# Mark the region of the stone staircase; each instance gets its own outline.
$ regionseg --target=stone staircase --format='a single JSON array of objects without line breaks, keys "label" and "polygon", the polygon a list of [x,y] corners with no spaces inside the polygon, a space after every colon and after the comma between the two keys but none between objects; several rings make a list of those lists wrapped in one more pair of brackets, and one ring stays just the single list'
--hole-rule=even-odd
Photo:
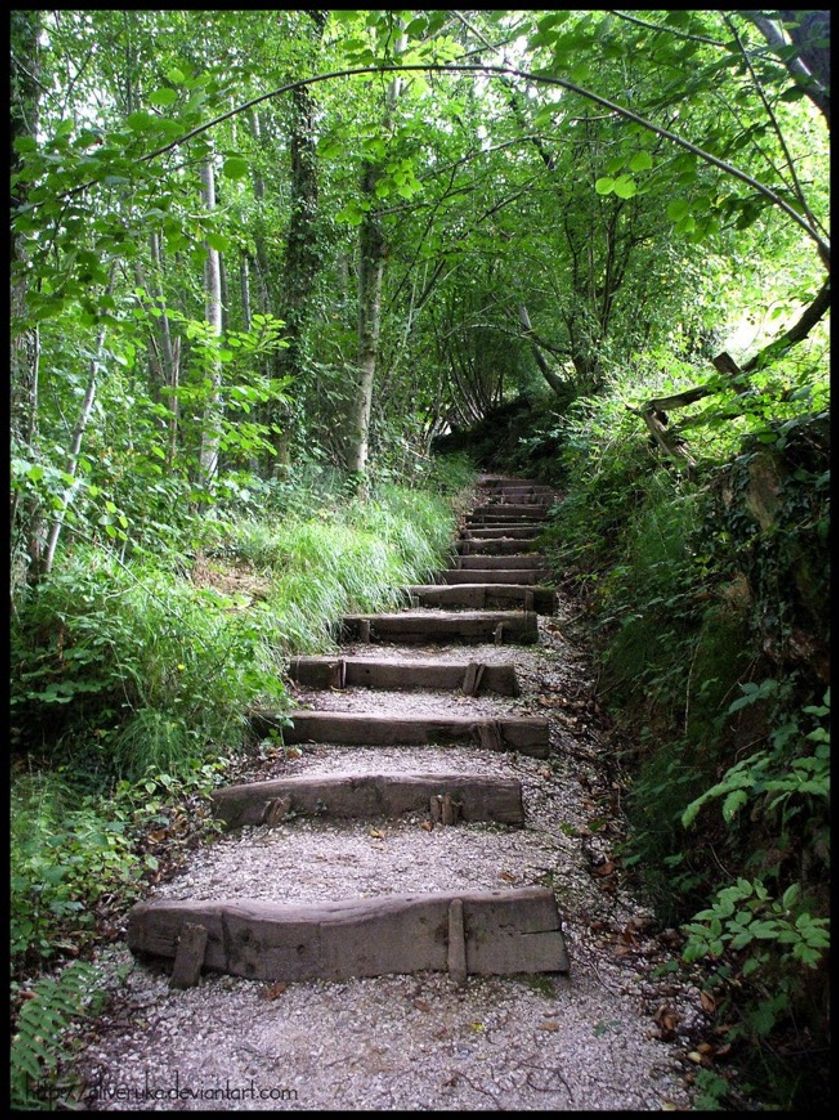
[{"label": "stone staircase", "polygon": [[[513,664],[446,659],[434,653],[435,645],[532,644],[539,640],[537,614],[555,611],[555,591],[539,582],[548,574],[535,544],[554,494],[549,488],[520,479],[486,475],[480,478],[481,503],[467,516],[447,569],[438,573],[438,583],[405,588],[411,607],[397,612],[345,616],[341,629],[343,642],[361,644],[365,655],[294,658],[289,675],[299,684],[331,693],[360,688],[371,690],[448,690],[453,694],[451,714],[432,711],[395,716],[368,710],[303,709],[283,715],[265,710],[253,714],[257,733],[280,727],[285,744],[388,746],[411,752],[415,772],[386,773],[376,769],[375,749],[365,772],[292,777],[228,787],[215,793],[215,813],[228,827],[293,825],[295,817],[312,815],[349,819],[424,815],[429,827],[456,827],[459,822],[489,822],[505,828],[523,827],[525,817],[520,781],[514,778],[423,771],[423,746],[471,743],[484,750],[513,751],[544,760],[550,751],[548,720],[510,715],[464,715],[456,712],[455,694],[517,696],[519,684]],[[170,984],[181,989],[196,984],[203,967],[254,979],[281,981],[362,977],[427,970],[448,971],[456,985],[468,976],[568,971],[568,961],[554,893],[548,886],[386,895],[311,904],[287,904],[237,898],[213,900],[155,900],[135,906],[128,917],[128,945],[135,954],[174,959]],[[417,657],[375,656],[372,647],[384,643],[419,647]]]}]

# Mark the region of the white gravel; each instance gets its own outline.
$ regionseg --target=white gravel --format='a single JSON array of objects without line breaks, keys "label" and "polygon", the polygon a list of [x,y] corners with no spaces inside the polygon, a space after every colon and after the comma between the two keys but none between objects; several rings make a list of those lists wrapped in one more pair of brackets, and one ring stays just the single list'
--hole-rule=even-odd
[{"label": "white gravel", "polygon": [[[170,992],[166,967],[135,963],[123,946],[102,951],[99,962],[115,995],[110,1009],[93,1024],[77,1067],[88,1085],[80,1107],[115,1110],[322,1110],[656,1110],[690,1105],[679,1062],[684,1047],[656,1039],[652,1017],[662,992],[648,974],[656,954],[620,950],[620,931],[643,925],[648,913],[610,877],[591,873],[608,857],[610,841],[596,821],[610,792],[603,776],[604,743],[584,712],[590,684],[584,658],[562,638],[562,618],[542,620],[539,647],[351,647],[366,655],[516,662],[524,692],[516,699],[488,694],[474,700],[451,693],[298,691],[301,705],[351,711],[549,715],[554,752],[548,762],[464,746],[398,748],[311,746],[289,760],[279,751],[249,777],[346,772],[425,772],[515,776],[522,781],[526,814],[524,829],[481,823],[424,831],[419,819],[350,821],[296,819],[274,828],[246,827],[198,850],[181,873],[155,889],[153,898],[239,898],[311,902],[403,892],[552,885],[563,919],[571,965],[569,977],[472,978],[458,991],[445,974],[427,973],[333,982],[313,981],[282,986],[207,973],[191,991]],[[679,1012],[683,1026],[698,1012],[684,996]]]}]

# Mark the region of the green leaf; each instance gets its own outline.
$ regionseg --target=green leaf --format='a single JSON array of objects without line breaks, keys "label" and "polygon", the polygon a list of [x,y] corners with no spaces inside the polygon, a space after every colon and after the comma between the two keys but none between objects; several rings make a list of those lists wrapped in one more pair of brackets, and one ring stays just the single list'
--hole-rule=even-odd
[{"label": "green leaf", "polygon": [[744,790],[738,789],[728,794],[723,803],[722,808],[722,814],[725,821],[729,824],[741,807],[746,803],[748,796]]},{"label": "green leaf", "polygon": [[628,164],[631,171],[636,172],[652,168],[653,162],[651,155],[646,151],[639,151],[633,155]]},{"label": "green leaf", "polygon": [[600,195],[608,195],[614,190],[615,184],[615,180],[612,178],[607,176],[596,179],[595,186],[596,192]]},{"label": "green leaf", "polygon": [[206,241],[211,248],[220,252],[228,251],[231,247],[231,243],[225,235],[214,231],[211,231],[206,234]]},{"label": "green leaf", "polygon": [[224,162],[222,169],[223,174],[227,177],[233,179],[239,179],[244,177],[248,172],[248,162],[240,156],[230,156]]},{"label": "green leaf", "polygon": [[628,199],[633,197],[637,192],[637,185],[633,179],[627,175],[620,175],[614,182],[614,193],[622,199]]},{"label": "green leaf", "polygon": [[166,87],[160,89],[149,95],[148,102],[153,105],[159,107],[167,107],[172,105],[177,99],[178,95],[176,91],[170,88]]},{"label": "green leaf", "polygon": [[668,204],[667,211],[667,217],[674,222],[678,222],[688,214],[690,208],[688,200],[684,199],[674,199]]},{"label": "green leaf", "polygon": [[142,110],[131,113],[125,120],[125,124],[134,131],[141,132],[147,130],[153,123],[153,117],[147,112]]},{"label": "green leaf", "polygon": [[174,67],[166,72],[166,78],[174,85],[182,84],[187,78],[181,69]]}]

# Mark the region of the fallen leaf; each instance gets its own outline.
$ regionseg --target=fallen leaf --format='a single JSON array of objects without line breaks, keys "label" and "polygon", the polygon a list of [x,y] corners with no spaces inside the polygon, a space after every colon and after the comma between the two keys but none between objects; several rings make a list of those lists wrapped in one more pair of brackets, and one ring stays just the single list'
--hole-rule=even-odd
[{"label": "fallen leaf", "polygon": [[676,1028],[680,1020],[678,1013],[670,1006],[663,1004],[659,1008],[654,1017],[654,1020],[659,1027],[661,1032],[661,1036],[664,1041],[668,1041],[674,1037]]},{"label": "fallen leaf", "polygon": [[661,1110],[666,1111],[677,1111],[678,1107],[675,1103],[669,1100],[664,1100],[661,1105]]},{"label": "fallen leaf", "polygon": [[274,1000],[287,990],[288,984],[282,981],[278,981],[262,990],[262,998],[268,1000]]},{"label": "fallen leaf", "polygon": [[713,1045],[707,1042],[702,1042],[697,1046],[697,1050],[700,1054],[705,1055],[713,1053],[714,1049]]},{"label": "fallen leaf", "polygon": [[497,877],[507,882],[515,882],[515,875],[508,871],[505,870],[500,872]]},{"label": "fallen leaf", "polygon": [[716,1050],[715,1056],[718,1058],[722,1058],[728,1055],[732,1048],[732,1043],[725,1043]]},{"label": "fallen leaf", "polygon": [[553,775],[551,770],[547,768],[540,770],[539,775],[546,779],[550,779]]},{"label": "fallen leaf", "polygon": [[420,827],[424,830],[428,832],[433,831],[434,823],[430,820],[425,820],[421,822]]},{"label": "fallen leaf", "polygon": [[702,1064],[702,1055],[697,1051],[692,1051],[687,1054],[688,1059],[696,1064]]},{"label": "fallen leaf", "polygon": [[599,877],[605,877],[611,875],[615,870],[615,864],[610,860],[606,860],[604,863],[594,869],[593,873]]},{"label": "fallen leaf", "polygon": [[369,837],[381,839],[384,838],[384,834],[379,830],[372,827],[369,831]]},{"label": "fallen leaf", "polygon": [[477,1021],[469,1024],[471,1031],[478,1033],[484,1031],[485,1027],[483,1023],[479,1021]]},{"label": "fallen leaf", "polygon": [[412,1001],[415,1008],[421,1011],[426,1012],[431,1011],[431,1006],[425,1001],[421,999],[416,999]]},{"label": "fallen leaf", "polygon": [[559,1029],[559,1024],[554,1020],[549,1020],[539,1024],[538,1029],[556,1033]]},{"label": "fallen leaf", "polygon": [[700,1002],[703,1010],[708,1014],[713,1014],[716,1008],[716,1003],[714,998],[708,992],[704,990],[700,992]]}]

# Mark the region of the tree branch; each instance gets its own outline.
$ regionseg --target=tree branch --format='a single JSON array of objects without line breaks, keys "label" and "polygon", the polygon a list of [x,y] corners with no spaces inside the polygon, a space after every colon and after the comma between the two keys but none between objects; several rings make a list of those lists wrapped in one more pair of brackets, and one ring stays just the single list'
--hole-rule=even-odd
[{"label": "tree branch", "polygon": [[[594,102],[689,151],[703,161],[746,183],[786,213],[818,246],[823,258],[829,259],[830,247],[800,214],[773,191],[746,173],[668,130],[654,124],[633,111],[566,79],[537,74],[507,66],[443,64],[424,63],[395,65],[389,64],[341,69],[298,80],[256,97],[206,122],[180,137],[138,159],[137,163],[144,163],[163,155],[223,122],[257,104],[293,90],[332,79],[367,74],[422,71],[448,73],[496,74],[518,77],[532,82],[558,86]],[[96,184],[99,180],[93,179],[55,197],[60,198],[70,197]],[[18,213],[24,213],[36,208],[45,200],[20,207]]]}]

